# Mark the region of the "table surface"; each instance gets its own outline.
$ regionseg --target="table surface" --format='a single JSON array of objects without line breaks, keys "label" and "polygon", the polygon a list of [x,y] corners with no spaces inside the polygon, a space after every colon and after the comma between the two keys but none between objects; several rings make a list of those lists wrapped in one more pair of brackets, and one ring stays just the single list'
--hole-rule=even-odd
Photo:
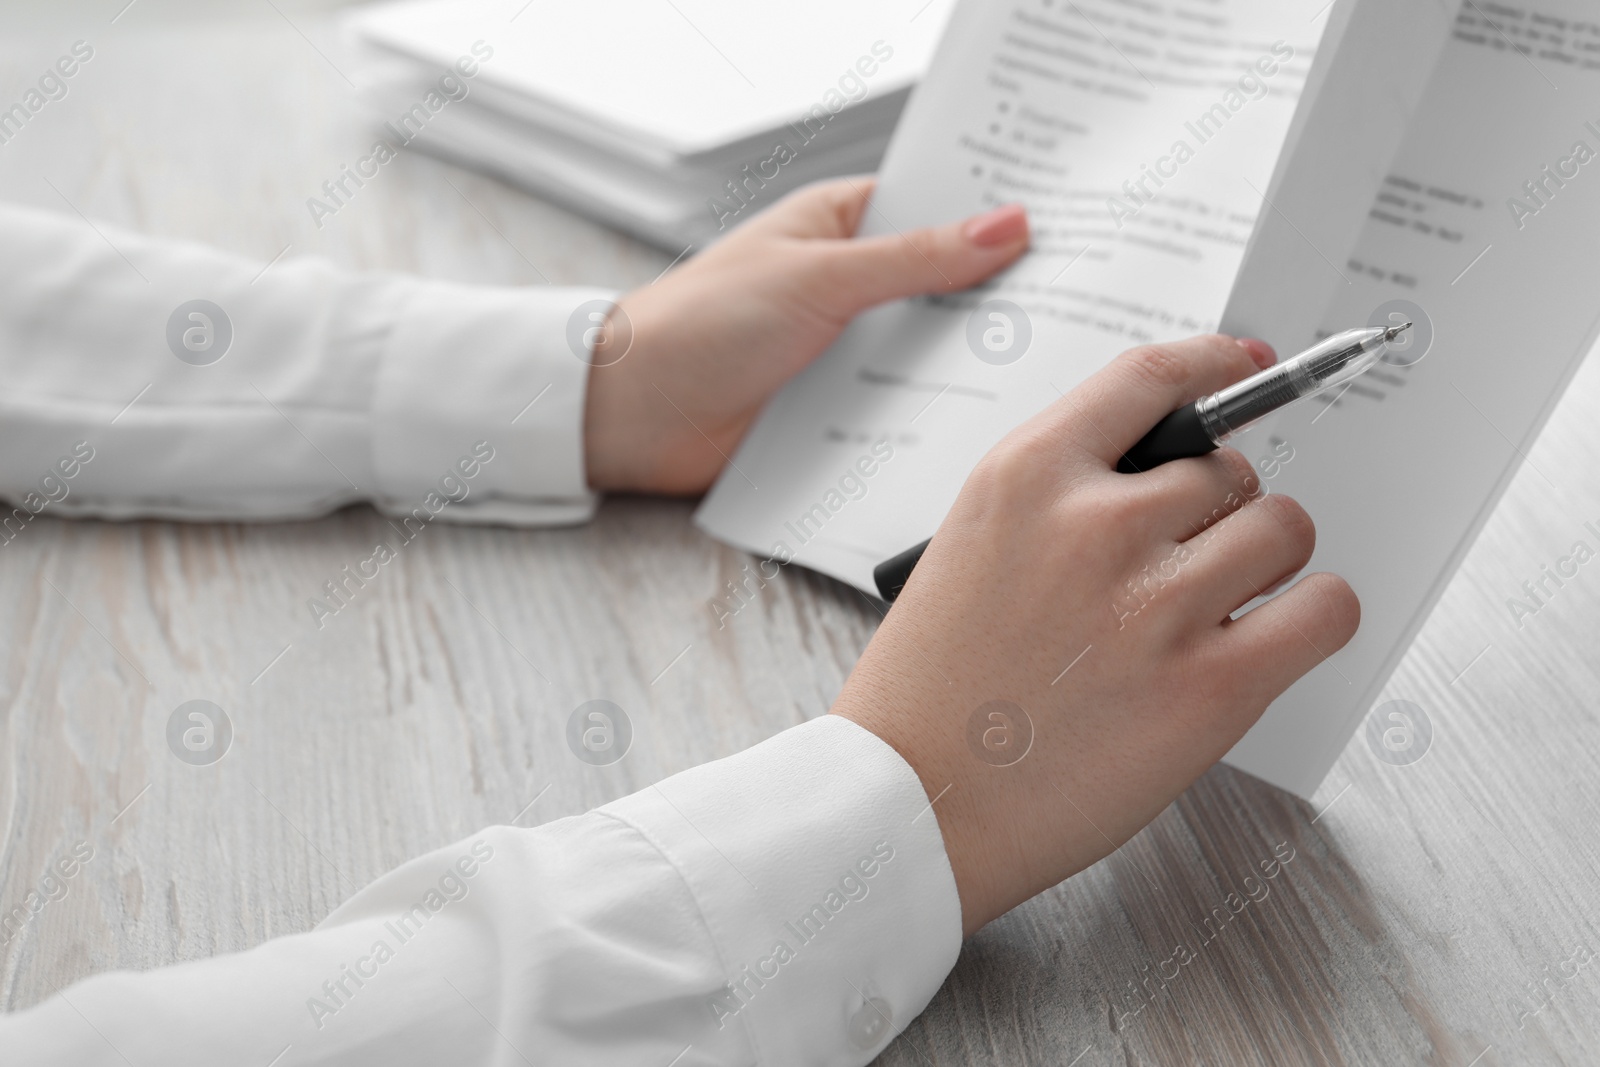
[{"label": "table surface", "polygon": [[[0,951],[0,1007],[16,1010],[101,969],[142,968],[239,949],[311,926],[358,887],[406,859],[496,822],[533,825],[590,808],[824,712],[873,632],[876,616],[857,594],[821,577],[790,571],[720,630],[710,606],[747,558],[696,531],[686,502],[610,500],[588,527],[545,531],[436,527],[321,632],[307,624],[306,597],[385,532],[373,511],[355,507],[316,522],[248,525],[36,521],[0,565],[0,719],[0,912],[17,906],[56,858],[87,841],[95,852],[67,890]],[[1383,695],[1420,705],[1432,725],[1431,748],[1410,766],[1388,764],[1358,735],[1311,804],[1219,766],[1114,856],[1000,920],[971,940],[934,1003],[882,1054],[882,1064],[1481,1064],[1594,1062],[1600,1051],[1596,945],[1599,570],[1583,571],[1519,629],[1505,602],[1600,520],[1600,480],[1588,475],[1600,447],[1600,368],[1590,362],[1555,415],[1518,477]],[[96,58],[0,158],[0,196],[165,235],[204,240],[265,264],[283,251],[470,282],[643,284],[671,258],[489,179],[407,152],[319,232],[303,201],[370,140],[365,118],[337,68],[328,5],[172,2],[111,0],[29,1],[0,13],[0,97],[10,100],[75,39],[92,42]],[[601,696],[627,709],[637,733],[628,758],[606,769],[578,763],[563,744],[564,721],[578,703]],[[170,712],[192,698],[223,706],[236,729],[228,758],[204,768],[174,760],[164,738]],[[1294,857],[1254,900],[1242,880],[1275,854]]]}]

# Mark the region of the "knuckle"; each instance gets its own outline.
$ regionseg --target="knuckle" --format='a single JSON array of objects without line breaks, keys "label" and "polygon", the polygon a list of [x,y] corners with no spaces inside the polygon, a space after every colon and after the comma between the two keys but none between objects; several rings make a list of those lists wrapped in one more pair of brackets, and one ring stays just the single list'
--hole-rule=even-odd
[{"label": "knuckle", "polygon": [[1100,495],[1092,511],[1101,518],[1106,527],[1131,534],[1139,531],[1141,526],[1148,521],[1148,509],[1138,492],[1119,487]]},{"label": "knuckle", "polygon": [[1212,461],[1222,468],[1226,484],[1242,487],[1246,495],[1254,496],[1260,489],[1259,479],[1251,462],[1237,450],[1232,448],[1223,448],[1212,454]]},{"label": "knuckle", "polygon": [[1164,390],[1179,388],[1187,384],[1191,376],[1191,370],[1186,360],[1170,347],[1161,345],[1145,345],[1127,351],[1121,358],[1130,373],[1146,384]]},{"label": "knuckle", "polygon": [[939,274],[935,265],[948,258],[949,242],[945,233],[938,228],[927,227],[910,231],[899,244],[903,271],[938,277],[941,282],[946,281]]},{"label": "knuckle", "polygon": [[810,183],[787,193],[756,216],[789,226],[805,226],[810,219],[826,232],[847,235],[854,233],[865,205],[867,187],[849,177]]},{"label": "knuckle", "polygon": [[1315,612],[1324,622],[1330,634],[1342,641],[1352,636],[1360,624],[1361,608],[1359,598],[1346,580],[1334,574],[1319,574],[1308,577],[1305,582],[1310,588],[1315,600]]},{"label": "knuckle", "polygon": [[1258,506],[1263,506],[1277,523],[1288,541],[1302,560],[1309,558],[1316,544],[1316,528],[1310,514],[1293,498],[1280,494],[1273,494],[1259,500]]},{"label": "knuckle", "polygon": [[1198,461],[1206,465],[1194,467],[1192,480],[1185,482],[1185,499],[1191,493],[1208,509],[1203,516],[1196,516],[1192,521],[1197,534],[1210,528],[1238,511],[1256,498],[1259,486],[1250,477],[1252,469],[1247,460],[1232,450],[1220,450]]},{"label": "knuckle", "polygon": [[1235,375],[1240,377],[1255,373],[1259,370],[1248,350],[1235,338],[1220,334],[1213,334],[1204,338],[1210,350],[1221,354],[1223,361],[1228,364],[1229,370]]},{"label": "knuckle", "polygon": [[932,237],[926,231],[918,230],[906,234],[895,243],[897,273],[906,274],[925,269],[925,259],[932,251]]},{"label": "knuckle", "polygon": [[1119,479],[1113,481],[1101,480],[1071,491],[1069,506],[1074,514],[1091,517],[1097,529],[1117,530],[1130,541],[1136,541],[1155,528],[1159,504],[1151,488],[1143,484],[1128,484],[1129,480]]},{"label": "knuckle", "polygon": [[1036,484],[1044,469],[1041,453],[1028,438],[1013,435],[1002,441],[988,452],[973,469],[968,481],[975,489],[998,501],[1004,502],[1023,495],[1036,492]]},{"label": "knuckle", "polygon": [[815,182],[802,186],[783,197],[781,201],[793,204],[811,202],[836,211],[846,210],[860,196],[851,182],[846,177]]}]

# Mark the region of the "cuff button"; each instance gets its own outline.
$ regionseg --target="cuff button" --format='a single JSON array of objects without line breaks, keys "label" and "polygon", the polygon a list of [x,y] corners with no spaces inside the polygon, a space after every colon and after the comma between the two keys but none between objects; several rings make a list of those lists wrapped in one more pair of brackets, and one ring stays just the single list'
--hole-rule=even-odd
[{"label": "cuff button", "polygon": [[865,1051],[875,1048],[890,1034],[893,1019],[892,1010],[888,1002],[878,997],[868,997],[863,1006],[856,1011],[850,1019],[848,1031],[851,1044],[857,1049]]}]

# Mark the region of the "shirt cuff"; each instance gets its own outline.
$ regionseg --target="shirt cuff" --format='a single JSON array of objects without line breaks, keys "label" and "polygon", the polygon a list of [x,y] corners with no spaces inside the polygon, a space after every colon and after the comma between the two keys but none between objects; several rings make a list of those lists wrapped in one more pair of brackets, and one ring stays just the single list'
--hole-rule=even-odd
[{"label": "shirt cuff", "polygon": [[487,288],[405,278],[394,280],[395,322],[378,371],[372,410],[372,453],[376,505],[389,515],[406,516],[425,508],[428,517],[467,522],[497,521],[515,524],[582,522],[592,516],[598,497],[588,489],[584,467],[583,418],[589,365],[583,340],[586,309],[608,305],[615,293],[587,288]]},{"label": "shirt cuff", "polygon": [[718,948],[728,984],[705,1005],[709,1027],[743,1026],[760,1064],[866,1064],[922,1011],[954,965],[961,943],[961,907],[936,818],[916,773],[886,742],[847,719],[827,714],[734,756],[687,771],[599,810],[632,826],[670,861],[685,880]]}]

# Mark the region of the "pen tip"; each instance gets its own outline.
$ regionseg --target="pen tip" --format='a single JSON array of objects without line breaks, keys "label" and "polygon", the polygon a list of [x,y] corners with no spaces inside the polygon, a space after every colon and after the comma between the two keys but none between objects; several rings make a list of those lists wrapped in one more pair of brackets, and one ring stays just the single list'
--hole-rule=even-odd
[{"label": "pen tip", "polygon": [[1385,334],[1385,341],[1393,341],[1399,334],[1412,327],[1414,323],[1408,321],[1402,325],[1395,327],[1388,328]]}]

